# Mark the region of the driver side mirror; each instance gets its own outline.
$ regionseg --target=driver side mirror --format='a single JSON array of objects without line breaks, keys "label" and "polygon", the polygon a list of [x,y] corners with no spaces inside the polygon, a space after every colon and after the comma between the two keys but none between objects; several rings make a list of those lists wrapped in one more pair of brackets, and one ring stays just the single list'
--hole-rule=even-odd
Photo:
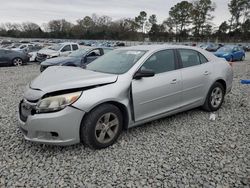
[{"label": "driver side mirror", "polygon": [[140,79],[144,77],[152,77],[156,74],[155,73],[153,70],[147,69],[139,69],[135,74],[133,77],[135,79]]}]

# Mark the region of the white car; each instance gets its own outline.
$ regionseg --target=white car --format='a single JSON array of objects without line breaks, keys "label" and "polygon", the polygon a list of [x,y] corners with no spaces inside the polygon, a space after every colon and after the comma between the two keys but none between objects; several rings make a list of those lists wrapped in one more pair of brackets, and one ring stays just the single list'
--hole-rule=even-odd
[{"label": "white car", "polygon": [[34,48],[34,44],[21,44],[18,43],[14,44],[12,47],[11,45],[11,50],[22,52],[26,52],[26,53],[30,52],[30,50]]},{"label": "white car", "polygon": [[36,60],[40,62],[45,61],[47,59],[62,56],[66,56],[70,54],[71,52],[79,49],[79,45],[76,43],[66,42],[68,43],[62,43],[56,44],[45,49],[41,49],[37,54]]}]

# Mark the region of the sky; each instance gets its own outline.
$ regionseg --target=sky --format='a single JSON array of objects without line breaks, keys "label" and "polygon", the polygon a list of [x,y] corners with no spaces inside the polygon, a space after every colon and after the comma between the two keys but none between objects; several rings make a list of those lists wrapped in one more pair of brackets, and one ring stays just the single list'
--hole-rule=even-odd
[{"label": "sky", "polygon": [[[138,15],[140,11],[144,10],[149,14],[147,15],[156,14],[157,16],[158,22],[161,22],[168,17],[169,9],[182,0],[0,0],[0,23],[12,22],[19,23],[28,21],[36,23],[40,25],[54,19],[60,19],[64,18],[68,21],[75,23],[76,20],[95,13],[100,16],[105,15],[112,17],[113,21],[122,18],[133,18]],[[216,8],[213,14],[215,17],[213,22],[217,27],[221,22],[229,20],[230,16],[227,5],[230,0],[213,0],[216,4]]]}]

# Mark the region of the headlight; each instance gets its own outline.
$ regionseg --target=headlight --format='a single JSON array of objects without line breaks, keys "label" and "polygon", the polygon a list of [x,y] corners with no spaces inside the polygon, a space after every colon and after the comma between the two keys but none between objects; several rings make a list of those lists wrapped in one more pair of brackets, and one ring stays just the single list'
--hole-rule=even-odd
[{"label": "headlight", "polygon": [[224,54],[222,55],[224,56],[228,56],[230,54],[228,53]]},{"label": "headlight", "polygon": [[69,105],[73,104],[74,102],[78,100],[81,95],[82,92],[80,91],[78,92],[77,92],[61,95],[45,98],[40,101],[37,105],[36,111],[39,113],[50,112],[58,111],[64,108]]}]

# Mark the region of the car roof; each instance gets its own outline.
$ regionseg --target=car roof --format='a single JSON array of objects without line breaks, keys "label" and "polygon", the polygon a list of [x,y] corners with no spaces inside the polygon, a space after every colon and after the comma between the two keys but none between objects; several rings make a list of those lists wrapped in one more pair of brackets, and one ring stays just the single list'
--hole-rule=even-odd
[{"label": "car roof", "polygon": [[199,50],[199,48],[190,46],[180,45],[173,45],[165,44],[161,44],[159,45],[142,45],[127,47],[119,48],[117,49],[133,50],[138,50],[151,51],[155,51],[163,49],[188,49]]},{"label": "car roof", "polygon": [[197,51],[201,53],[206,56],[206,58],[210,61],[218,58],[214,55],[214,54],[207,51],[203,49],[196,47],[181,45],[175,45],[165,44],[162,44],[158,45],[141,45],[128,47],[118,48],[114,50],[139,50],[151,52],[153,53],[153,52],[166,49],[189,49]]}]

